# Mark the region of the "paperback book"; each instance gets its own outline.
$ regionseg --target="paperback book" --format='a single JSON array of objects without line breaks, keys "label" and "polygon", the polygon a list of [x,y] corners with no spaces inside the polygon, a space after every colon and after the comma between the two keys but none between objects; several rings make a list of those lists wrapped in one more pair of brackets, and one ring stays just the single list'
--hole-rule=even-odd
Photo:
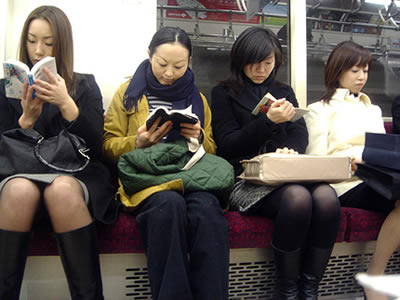
[{"label": "paperback book", "polygon": [[57,71],[56,62],[54,57],[46,57],[41,60],[34,65],[30,71],[29,67],[25,63],[15,60],[8,60],[3,63],[3,67],[5,82],[5,89],[7,98],[12,98],[21,99],[22,97],[23,87],[25,82],[30,82],[31,85],[35,79],[37,79],[49,82],[49,78],[43,71],[43,67],[47,67],[54,75],[57,75]]},{"label": "paperback book", "polygon": [[169,110],[166,108],[161,106],[157,108],[149,115],[147,119],[146,124],[148,130],[158,118],[161,117],[161,119],[158,125],[159,127],[167,121],[172,121],[174,129],[179,129],[181,123],[185,123],[196,124],[198,120],[198,117],[192,113],[192,108],[191,104],[188,108],[180,110]]},{"label": "paperback book", "polygon": [[[267,93],[259,102],[255,107],[252,112],[253,115],[256,115],[261,112],[261,113],[266,114],[272,104],[272,103],[276,101],[275,97],[269,93]],[[300,108],[296,107],[295,110],[295,115],[289,121],[294,122],[298,120],[304,116],[309,110],[307,109]]]}]

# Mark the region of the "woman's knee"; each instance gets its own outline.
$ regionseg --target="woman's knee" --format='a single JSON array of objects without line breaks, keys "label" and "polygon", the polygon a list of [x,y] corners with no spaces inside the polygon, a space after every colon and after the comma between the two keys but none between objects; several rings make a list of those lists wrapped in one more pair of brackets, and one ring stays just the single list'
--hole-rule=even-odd
[{"label": "woman's knee", "polygon": [[282,193],[282,205],[288,209],[292,210],[295,212],[304,211],[308,211],[312,209],[312,197],[308,189],[301,185],[296,184],[292,184],[285,187],[285,189]]},{"label": "woman's knee", "polygon": [[182,220],[186,217],[186,205],[185,200],[181,194],[177,192],[173,191],[162,191],[154,194],[144,201],[142,208],[139,209],[139,213],[137,217],[138,222],[144,222],[147,220],[155,225],[155,224],[163,226],[170,223],[175,221]]},{"label": "woman's knee", "polygon": [[157,193],[152,196],[151,201],[153,206],[156,206],[161,207],[169,212],[173,212],[176,211],[180,212],[185,210],[186,205],[184,197],[179,193],[175,191],[171,191],[167,190],[168,191],[162,191]]},{"label": "woman's knee", "polygon": [[64,210],[68,211],[76,209],[86,205],[82,189],[78,181],[74,178],[70,176],[60,176],[55,179],[50,185],[45,188],[44,193],[44,201],[48,209],[56,207],[60,210]]},{"label": "woman's knee", "polygon": [[220,210],[222,211],[219,200],[214,194],[207,192],[193,192],[186,196],[187,201],[189,206],[192,206],[200,210]]},{"label": "woman's knee", "polygon": [[314,189],[312,193],[314,210],[315,210],[320,214],[331,214],[338,213],[340,209],[340,202],[334,189],[327,184],[321,184]]},{"label": "woman's knee", "polygon": [[330,185],[326,184],[318,184],[312,191],[312,195],[314,199],[321,199],[322,201],[326,201],[324,200],[328,199],[328,201],[336,201],[338,197],[335,191]]},{"label": "woman's knee", "polygon": [[189,194],[186,198],[188,207],[188,217],[191,223],[195,222],[200,224],[202,223],[206,224],[210,226],[216,226],[220,227],[227,226],[227,221],[223,214],[223,210],[220,204],[219,200],[214,194],[207,192],[197,192]]},{"label": "woman's knee", "polygon": [[7,207],[9,209],[19,209],[22,207],[25,209],[29,208],[36,209],[40,201],[41,197],[39,188],[31,181],[27,179],[23,178],[14,178],[7,182],[4,186],[1,193],[0,197],[0,201],[3,207]]}]

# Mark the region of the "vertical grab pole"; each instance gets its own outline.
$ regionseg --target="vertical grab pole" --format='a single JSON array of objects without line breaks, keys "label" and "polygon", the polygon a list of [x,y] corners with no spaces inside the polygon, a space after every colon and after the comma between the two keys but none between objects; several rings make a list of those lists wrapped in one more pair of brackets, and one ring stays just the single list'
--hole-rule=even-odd
[{"label": "vertical grab pole", "polygon": [[289,0],[289,14],[290,34],[289,38],[290,60],[290,83],[293,88],[299,103],[299,107],[305,107],[307,104],[307,46],[306,23],[306,0]]}]

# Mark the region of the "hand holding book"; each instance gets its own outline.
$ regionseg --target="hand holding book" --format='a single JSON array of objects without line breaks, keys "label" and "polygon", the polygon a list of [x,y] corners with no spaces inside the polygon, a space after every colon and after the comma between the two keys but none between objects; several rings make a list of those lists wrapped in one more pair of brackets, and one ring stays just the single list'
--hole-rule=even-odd
[{"label": "hand holding book", "polygon": [[22,99],[23,87],[25,82],[29,82],[29,77],[31,77],[31,83],[33,82],[32,80],[42,80],[48,82],[50,81],[48,77],[43,70],[45,66],[52,74],[57,75],[56,61],[54,57],[45,57],[33,66],[31,70],[29,70],[29,67],[25,64],[19,61],[14,60],[10,60],[3,62],[3,68],[5,80],[5,84],[6,96],[9,98]]},{"label": "hand holding book", "polygon": [[[289,106],[292,104],[291,103],[283,99],[281,99],[277,100],[274,96],[269,93],[267,93],[259,102],[253,110],[251,114],[256,115],[261,112],[262,113],[267,114],[270,109],[272,105],[274,106],[285,108],[284,106]],[[303,109],[296,107],[294,109],[294,114],[290,119],[291,122],[294,122],[298,120],[303,117],[303,115],[307,113],[309,109]],[[279,121],[279,117],[277,123],[278,123],[285,122],[280,120]]]},{"label": "hand holding book", "polygon": [[172,126],[176,129],[180,129],[180,124],[183,123],[196,124],[198,120],[197,116],[191,112],[191,105],[188,108],[180,110],[169,110],[164,107],[159,107],[154,110],[149,116],[146,122],[147,129],[149,129],[158,118],[162,118],[157,126],[160,126],[167,121],[171,121],[173,125]]}]

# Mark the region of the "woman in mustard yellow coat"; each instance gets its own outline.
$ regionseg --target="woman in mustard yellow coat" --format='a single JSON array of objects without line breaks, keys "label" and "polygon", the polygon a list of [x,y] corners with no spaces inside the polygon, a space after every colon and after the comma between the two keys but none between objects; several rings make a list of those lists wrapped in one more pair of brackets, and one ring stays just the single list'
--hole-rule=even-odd
[{"label": "woman in mustard yellow coat", "polygon": [[[131,196],[126,195],[121,185],[118,192],[119,197],[123,204],[134,211],[148,261],[148,270],[153,299],[157,300],[194,299],[202,300],[207,299],[223,300],[228,298],[228,272],[229,262],[228,227],[218,198],[210,192],[195,192],[182,194],[182,187],[177,181],[147,188]],[[159,30],[153,37],[148,49],[149,59],[141,63],[131,80],[121,86],[115,94],[106,116],[103,151],[111,161],[116,162],[121,155],[134,149],[150,147],[160,142],[168,141],[174,137],[196,138],[208,153],[215,153],[215,144],[212,137],[210,109],[204,96],[200,94],[194,83],[193,73],[188,66],[191,55],[191,42],[186,33],[178,28],[166,27]],[[149,128],[145,127],[148,114],[160,106],[170,109],[185,109],[191,106],[192,112],[198,116],[199,121],[195,124],[181,123],[179,129],[173,129],[171,120],[159,126],[160,118]]]}]

